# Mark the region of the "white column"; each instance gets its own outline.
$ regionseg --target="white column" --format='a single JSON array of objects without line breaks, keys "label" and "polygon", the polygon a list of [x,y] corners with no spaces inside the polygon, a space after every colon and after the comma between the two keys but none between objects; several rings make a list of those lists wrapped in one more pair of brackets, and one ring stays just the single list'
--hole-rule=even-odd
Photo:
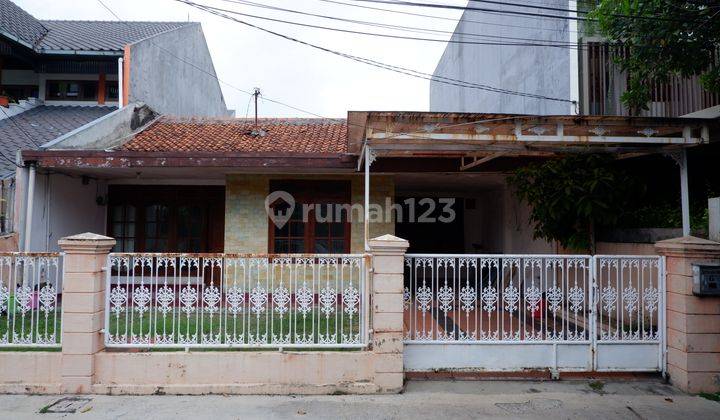
[{"label": "white column", "polygon": [[[582,49],[579,49],[568,48],[569,56],[570,94],[570,100],[575,102],[570,104],[570,110],[569,114],[576,115],[580,113],[580,96],[579,92],[580,86],[579,79],[580,81],[579,58]],[[578,27],[578,22],[574,19],[568,19],[568,31],[569,43],[572,45],[577,45],[579,40]],[[569,10],[577,10],[577,2],[572,0],[568,2]],[[569,12],[567,17],[577,17],[577,12]]]},{"label": "white column", "polygon": [[26,204],[26,209],[24,233],[24,240],[23,249],[26,253],[30,251],[31,241],[31,233],[33,214],[34,192],[35,187],[36,169],[34,164],[31,164],[29,168]]},{"label": "white column", "polygon": [[122,108],[124,104],[123,103],[123,80],[124,58],[118,58],[118,109]]},{"label": "white column", "polygon": [[709,225],[709,239],[716,242],[720,242],[720,197],[716,197],[708,199]]},{"label": "white column", "polygon": [[681,152],[679,164],[680,168],[681,196],[682,220],[683,232],[683,236],[690,236],[691,232],[690,219],[689,196],[688,176],[687,153],[684,148]]},{"label": "white column", "polygon": [[364,227],[364,248],[366,252],[370,250],[369,243],[369,215],[370,193],[370,174],[369,176],[371,161],[371,149],[367,146],[365,147],[364,166],[365,170],[364,177],[364,213],[363,217]]}]

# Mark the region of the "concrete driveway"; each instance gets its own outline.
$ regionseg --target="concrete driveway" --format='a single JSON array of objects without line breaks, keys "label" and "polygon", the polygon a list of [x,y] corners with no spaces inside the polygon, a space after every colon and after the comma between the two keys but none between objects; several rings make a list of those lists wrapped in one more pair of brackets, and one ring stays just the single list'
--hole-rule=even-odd
[{"label": "concrete driveway", "polygon": [[[118,419],[278,419],[426,419],[440,420],[500,417],[551,419],[579,418],[630,419],[680,418],[688,420],[720,419],[720,403],[685,394],[658,381],[616,382],[562,381],[557,382],[499,381],[410,381],[404,394],[376,396],[143,396],[86,396],[87,400],[61,402],[53,406],[63,396],[0,395],[0,419],[60,418],[81,419],[107,418]],[[65,409],[76,413],[40,413],[44,411],[60,411]]]}]

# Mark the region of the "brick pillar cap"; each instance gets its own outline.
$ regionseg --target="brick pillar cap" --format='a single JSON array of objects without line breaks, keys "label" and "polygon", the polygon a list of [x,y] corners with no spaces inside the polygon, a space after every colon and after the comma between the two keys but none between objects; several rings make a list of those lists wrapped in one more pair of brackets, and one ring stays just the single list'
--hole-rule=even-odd
[{"label": "brick pillar cap", "polygon": [[369,240],[369,244],[370,248],[374,250],[379,249],[395,249],[400,250],[404,252],[409,247],[409,243],[407,240],[388,234],[386,234],[379,237],[374,238]]},{"label": "brick pillar cap", "polygon": [[715,254],[720,255],[720,243],[718,242],[692,236],[684,236],[682,237],[669,239],[660,241],[655,243],[655,247],[658,252],[662,254],[676,254],[680,253],[685,254]]},{"label": "brick pillar cap", "polygon": [[62,238],[58,241],[58,245],[65,251],[91,250],[99,252],[108,252],[116,243],[115,239],[105,236],[89,232],[87,232]]}]

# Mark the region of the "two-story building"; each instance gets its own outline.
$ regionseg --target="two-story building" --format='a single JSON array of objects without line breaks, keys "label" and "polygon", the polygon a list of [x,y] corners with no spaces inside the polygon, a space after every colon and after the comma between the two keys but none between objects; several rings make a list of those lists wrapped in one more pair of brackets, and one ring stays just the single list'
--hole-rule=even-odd
[{"label": "two-story building", "polygon": [[99,218],[86,210],[96,206],[95,194],[90,194],[90,201],[68,200],[69,207],[64,207],[58,196],[81,196],[83,192],[103,188],[93,178],[83,178],[82,182],[63,175],[49,173],[35,176],[33,169],[22,167],[16,159],[17,151],[24,149],[35,149],[104,118],[111,122],[116,113],[132,114],[134,129],[160,114],[222,117],[233,115],[226,106],[201,26],[195,22],[158,22],[39,20],[9,0],[0,0],[0,171],[2,175],[2,248],[7,249],[44,249],[57,238],[74,231],[72,226],[55,223],[55,217],[68,213]]}]

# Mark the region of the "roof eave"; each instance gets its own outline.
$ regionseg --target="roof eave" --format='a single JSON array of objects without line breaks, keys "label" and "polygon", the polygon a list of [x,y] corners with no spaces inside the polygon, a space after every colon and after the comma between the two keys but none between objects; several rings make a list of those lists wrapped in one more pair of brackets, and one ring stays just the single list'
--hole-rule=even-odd
[{"label": "roof eave", "polygon": [[28,48],[32,50],[35,50],[33,45],[10,33],[2,30],[0,30],[0,35],[1,35],[11,40]]},{"label": "roof eave", "polygon": [[85,50],[58,50],[41,49],[35,51],[40,54],[53,55],[70,55],[93,56],[106,56],[123,57],[123,51],[119,50],[115,51]]},{"label": "roof eave", "polygon": [[281,169],[304,168],[339,169],[353,171],[356,165],[356,156],[340,153],[328,154],[244,152],[170,152],[67,150],[22,150],[21,157],[23,162],[34,162],[39,167],[59,169],[77,169],[148,168],[244,168]]}]

